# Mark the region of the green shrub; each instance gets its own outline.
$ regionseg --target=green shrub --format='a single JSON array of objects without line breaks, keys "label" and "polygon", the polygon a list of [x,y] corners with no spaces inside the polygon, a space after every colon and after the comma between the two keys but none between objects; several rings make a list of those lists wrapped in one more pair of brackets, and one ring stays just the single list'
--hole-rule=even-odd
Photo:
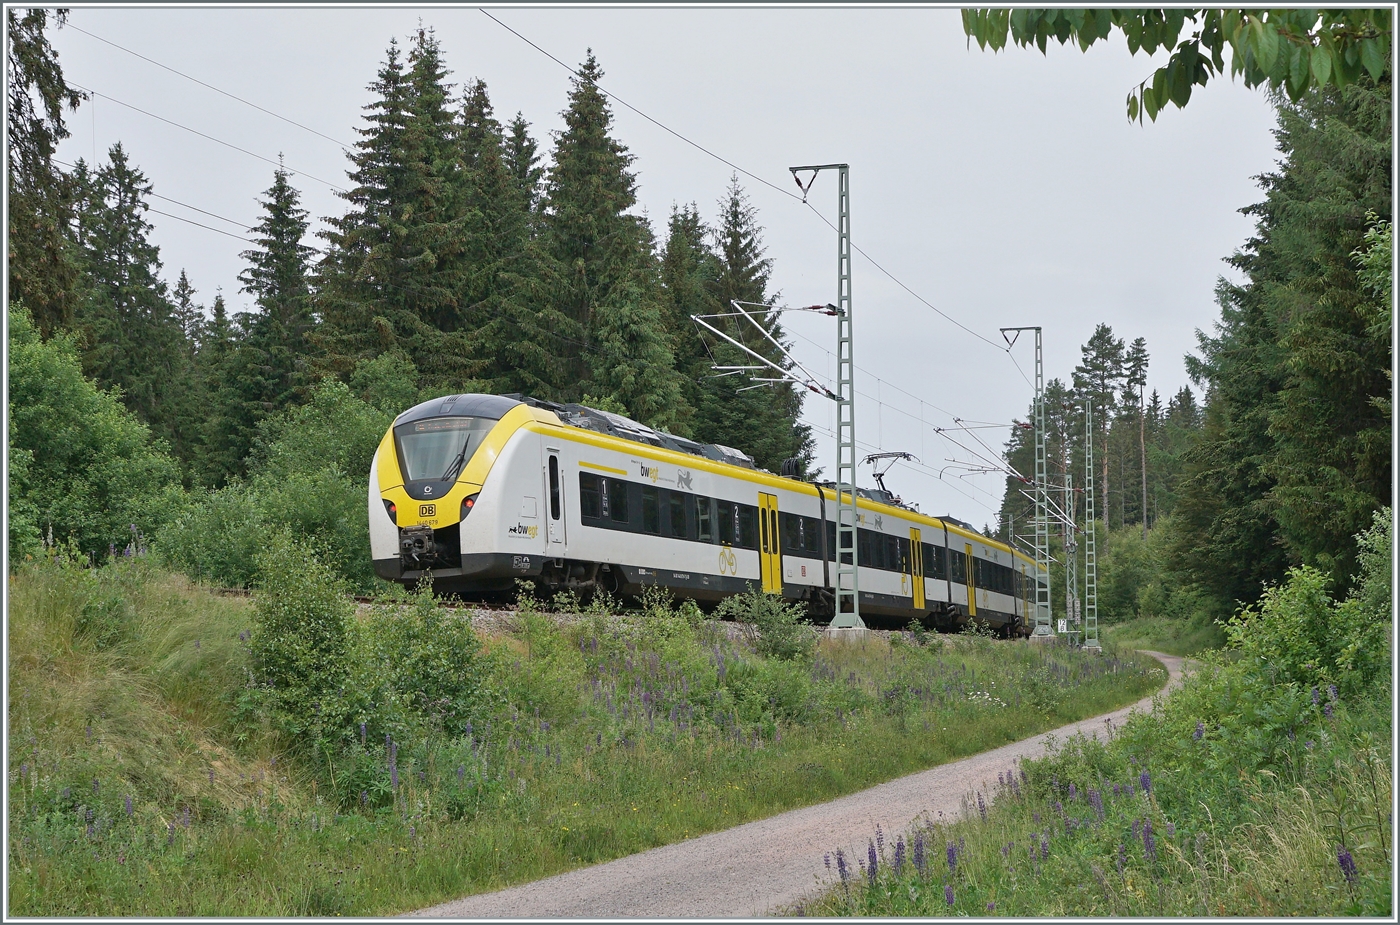
[{"label": "green shrub", "polygon": [[769,658],[809,660],[816,642],[816,635],[810,625],[804,622],[805,613],[801,604],[785,602],[781,596],[760,591],[756,586],[751,586],[745,593],[725,599],[716,609],[716,616],[735,620],[751,626],[755,648],[761,654]]},{"label": "green shrub", "polygon": [[180,512],[186,504],[176,463],[159,440],[114,396],[83,376],[73,337],[61,333],[44,342],[24,309],[9,307],[8,390],[11,514],[9,524],[12,566],[35,552],[51,533],[55,543],[71,540],[84,555],[100,561],[131,543],[134,531],[150,535]]},{"label": "green shrub", "polygon": [[353,608],[338,577],[309,550],[285,533],[273,533],[258,561],[259,586],[250,646],[254,685],[249,692],[253,704],[265,708],[279,731],[305,746],[308,732],[319,740],[333,705],[339,701],[348,672],[350,650],[349,641]]}]

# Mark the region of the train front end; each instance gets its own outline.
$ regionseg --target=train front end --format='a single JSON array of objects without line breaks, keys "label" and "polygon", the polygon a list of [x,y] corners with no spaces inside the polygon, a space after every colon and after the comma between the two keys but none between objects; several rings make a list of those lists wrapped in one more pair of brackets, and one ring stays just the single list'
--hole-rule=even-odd
[{"label": "train front end", "polygon": [[529,407],[518,401],[493,395],[463,394],[426,401],[399,415],[383,438],[372,463],[368,494],[369,529],[375,574],[413,589],[427,576],[437,592],[491,592],[511,589],[520,569],[511,569],[511,556],[482,551],[497,548],[491,537],[473,535],[493,528],[495,517],[472,515],[480,503],[489,505],[492,468],[521,424],[533,419]]}]

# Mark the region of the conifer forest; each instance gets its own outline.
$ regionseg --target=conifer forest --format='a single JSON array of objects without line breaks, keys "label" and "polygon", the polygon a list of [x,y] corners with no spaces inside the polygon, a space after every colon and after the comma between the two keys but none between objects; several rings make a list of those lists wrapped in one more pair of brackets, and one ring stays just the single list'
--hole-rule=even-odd
[{"label": "conifer forest", "polygon": [[[703,609],[665,596],[536,599],[524,581],[505,611],[477,614],[375,577],[365,509],[371,460],[397,414],[432,397],[475,392],[582,403],[684,438],[741,449],[761,469],[822,478],[800,388],[712,372],[748,361],[691,321],[744,302],[773,339],[757,350],[791,368],[764,223],[738,175],[657,217],[639,207],[637,158],[619,134],[593,51],[558,85],[562,129],[540,134],[523,113],[498,113],[484,80],[455,81],[431,27],[386,43],[345,163],[339,213],[312,217],[293,170],[269,162],[257,220],[240,243],[239,312],[211,285],[164,261],[151,235],[161,182],[123,142],[70,164],[56,158],[86,92],[69,81],[50,41],[66,10],[7,8],[8,248],[9,913],[36,915],[384,915],[549,876],[823,801],[1129,704],[1160,689],[1167,673],[1137,648],[1198,658],[1182,688],[1114,738],[1062,743],[1007,777],[979,813],[872,840],[862,877],[826,880],[812,910],[831,915],[1391,915],[1391,853],[1393,388],[1392,101],[1388,14],[1336,25],[1355,44],[1312,57],[1279,25],[1290,61],[1248,84],[1272,106],[1277,158],[1240,210],[1254,223],[1214,290],[1218,311],[1186,360],[1189,385],[1159,393],[1146,337],[1098,322],[1072,370],[1045,369],[1046,481],[1074,528],[1050,525],[1052,613],[1064,617],[1067,557],[1083,571],[1090,442],[1103,651],[993,639],[979,628],[944,638],[915,623],[850,644],[813,629],[808,611],[757,590]],[[1200,11],[966,11],[993,48],[1112,30],[1178,31]],[[1000,448],[1009,475],[987,535],[1030,549],[1036,447],[1031,406]],[[1187,91],[1140,86],[1131,118],[1186,104]],[[1216,77],[1223,67],[1186,45],[1179,52]]]}]

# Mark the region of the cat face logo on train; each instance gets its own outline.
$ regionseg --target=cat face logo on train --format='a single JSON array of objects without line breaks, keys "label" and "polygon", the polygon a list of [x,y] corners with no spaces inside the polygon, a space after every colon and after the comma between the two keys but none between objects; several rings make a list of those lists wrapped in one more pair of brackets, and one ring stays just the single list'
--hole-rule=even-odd
[{"label": "cat face logo on train", "polygon": [[537,537],[539,528],[535,525],[528,526],[523,524],[518,523],[507,530],[508,534],[533,539]]}]

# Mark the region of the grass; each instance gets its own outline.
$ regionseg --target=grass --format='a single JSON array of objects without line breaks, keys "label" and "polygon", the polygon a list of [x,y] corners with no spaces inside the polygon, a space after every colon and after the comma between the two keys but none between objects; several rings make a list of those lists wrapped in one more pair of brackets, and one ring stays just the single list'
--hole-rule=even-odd
[{"label": "grass", "polygon": [[1202,619],[1188,621],[1163,617],[1138,617],[1120,623],[1101,625],[1101,637],[1119,648],[1126,650],[1151,650],[1179,656],[1192,656],[1211,649],[1217,649],[1225,644],[1225,635],[1215,623]]},{"label": "grass", "polygon": [[[10,915],[375,915],[399,912],[596,863],[838,796],[1131,702],[1160,687],[1166,675],[1156,662],[970,637],[870,636],[858,641],[822,641],[809,659],[762,658],[745,634],[654,601],[642,613],[557,620],[526,610],[497,632],[486,632],[493,709],[465,737],[397,732],[393,757],[373,736],[326,766],[238,706],[249,672],[247,633],[257,617],[253,601],[218,596],[136,560],[94,570],[48,560],[10,578]],[[394,603],[360,618],[394,620]],[[367,783],[347,782],[350,757]]]},{"label": "grass", "polygon": [[1210,716],[1209,704],[1269,695],[1209,664],[1202,679],[1191,680],[1151,718],[1132,719],[1110,743],[1073,738],[1045,759],[1026,763],[1014,780],[1004,777],[985,816],[969,808],[957,821],[915,829],[890,844],[881,833],[871,833],[872,866],[867,857],[840,860],[847,872],[829,874],[826,889],[797,913],[822,916],[1259,916],[1392,916],[1392,877],[1389,686],[1351,704],[1331,701],[1326,692],[1297,715],[1273,743],[1255,716],[1245,737],[1205,721],[1189,732],[1192,716]]}]

